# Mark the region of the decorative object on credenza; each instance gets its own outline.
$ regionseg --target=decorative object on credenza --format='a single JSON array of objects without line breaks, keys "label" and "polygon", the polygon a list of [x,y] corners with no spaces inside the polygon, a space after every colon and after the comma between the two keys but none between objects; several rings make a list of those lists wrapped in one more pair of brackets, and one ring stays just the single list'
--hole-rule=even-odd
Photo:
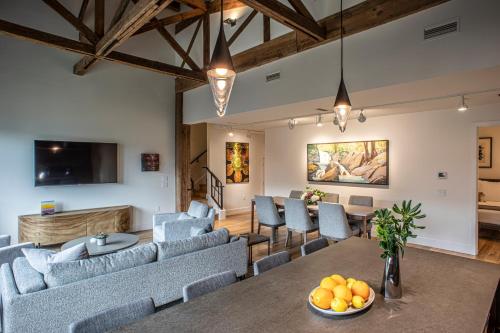
[{"label": "decorative object on credenza", "polygon": [[306,189],[301,196],[301,199],[306,201],[307,205],[314,205],[318,204],[318,201],[321,201],[324,196],[325,198],[326,193],[319,190],[320,189],[315,189],[311,187],[306,187]]},{"label": "decorative object on credenza", "polygon": [[226,142],[226,184],[241,183],[249,183],[249,143],[233,142]]},{"label": "decorative object on credenza", "polygon": [[389,184],[389,140],[377,140],[373,141],[343,142],[339,143],[307,144],[307,169],[308,181],[313,182],[346,183],[368,184],[385,185]]},{"label": "decorative object on credenza", "polygon": [[106,245],[106,241],[108,237],[108,235],[106,233],[100,232],[95,236],[96,242],[96,244],[99,246],[104,246]]},{"label": "decorative object on credenza", "polygon": [[158,153],[142,153],[141,156],[141,162],[142,170],[143,172],[152,171],[159,171],[160,159],[160,157]]},{"label": "decorative object on credenza", "polygon": [[41,204],[41,214],[42,216],[53,215],[55,214],[56,206],[56,204],[54,200],[51,200],[47,201],[42,201]]},{"label": "decorative object on credenza", "polygon": [[492,168],[492,137],[481,137],[478,141],[478,167],[481,168]]},{"label": "decorative object on credenza", "polygon": [[400,252],[403,259],[404,255],[404,249],[407,243],[408,238],[415,238],[418,236],[413,232],[417,229],[423,229],[426,227],[415,224],[415,220],[422,219],[427,216],[421,212],[421,203],[412,207],[412,200],[408,201],[403,201],[401,207],[394,203],[392,210],[386,209],[380,209],[375,212],[375,221],[377,236],[379,240],[379,245],[383,250],[381,256],[385,261],[385,266],[381,289],[381,293],[387,299],[398,299],[402,297],[402,288],[400,272],[399,257]]}]

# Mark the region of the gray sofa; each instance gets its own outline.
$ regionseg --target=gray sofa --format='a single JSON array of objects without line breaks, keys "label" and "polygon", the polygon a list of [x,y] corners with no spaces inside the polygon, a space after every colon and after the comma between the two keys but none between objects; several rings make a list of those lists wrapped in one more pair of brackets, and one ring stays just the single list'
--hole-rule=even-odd
[{"label": "gray sofa", "polygon": [[0,271],[3,303],[2,320],[3,332],[66,332],[70,323],[87,317],[111,307],[146,297],[151,297],[157,307],[182,298],[182,290],[183,286],[210,275],[230,270],[235,271],[239,277],[247,273],[247,248],[246,239],[230,239],[226,229],[221,229],[207,234],[177,241],[147,244],[109,255],[71,262],[50,264],[49,272],[43,275],[31,268],[24,257],[15,259],[13,265],[3,264]]}]

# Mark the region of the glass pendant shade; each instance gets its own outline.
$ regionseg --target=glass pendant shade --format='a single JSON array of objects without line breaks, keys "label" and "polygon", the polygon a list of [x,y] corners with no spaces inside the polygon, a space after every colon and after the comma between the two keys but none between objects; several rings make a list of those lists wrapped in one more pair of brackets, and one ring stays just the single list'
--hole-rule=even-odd
[{"label": "glass pendant shade", "polygon": [[352,108],[351,104],[343,78],[341,80],[338,91],[334,106],[335,115],[338,123],[339,128],[342,133],[345,131],[346,125]]},{"label": "glass pendant shade", "polygon": [[224,116],[229,102],[230,96],[236,75],[227,43],[224,32],[223,25],[221,24],[219,35],[217,40],[209,67],[207,71],[207,75],[210,87],[213,95],[214,101],[217,110],[217,114],[220,118]]}]

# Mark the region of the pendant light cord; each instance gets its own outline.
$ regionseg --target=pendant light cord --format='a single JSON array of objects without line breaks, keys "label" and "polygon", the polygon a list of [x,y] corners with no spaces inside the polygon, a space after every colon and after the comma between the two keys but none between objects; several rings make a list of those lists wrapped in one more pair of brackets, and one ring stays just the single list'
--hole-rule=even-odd
[{"label": "pendant light cord", "polygon": [[343,2],[344,1],[340,0],[340,30],[341,48],[341,81],[343,78]]},{"label": "pendant light cord", "polygon": [[223,1],[225,0],[221,0],[221,13],[220,24],[222,30],[223,27]]}]

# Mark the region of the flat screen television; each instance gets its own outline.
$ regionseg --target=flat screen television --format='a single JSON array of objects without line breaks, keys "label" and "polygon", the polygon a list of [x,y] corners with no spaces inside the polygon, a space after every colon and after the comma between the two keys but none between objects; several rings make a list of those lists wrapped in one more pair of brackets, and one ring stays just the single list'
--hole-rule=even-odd
[{"label": "flat screen television", "polygon": [[113,143],[81,142],[53,141],[47,141],[35,140],[34,146],[35,154],[35,186],[64,185],[87,184],[117,183],[117,144]]}]

